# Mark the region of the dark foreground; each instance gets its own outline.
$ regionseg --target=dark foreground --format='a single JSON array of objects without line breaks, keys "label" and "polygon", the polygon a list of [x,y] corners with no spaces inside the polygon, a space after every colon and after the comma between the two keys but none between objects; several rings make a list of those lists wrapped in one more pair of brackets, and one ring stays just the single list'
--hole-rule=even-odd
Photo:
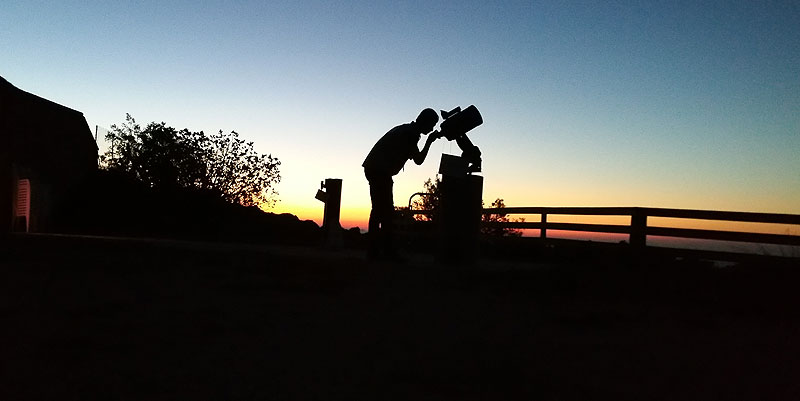
[{"label": "dark foreground", "polygon": [[800,321],[798,317],[800,272],[769,267],[716,269],[689,264],[635,265],[606,260],[540,265],[481,263],[469,269],[443,268],[420,259],[406,265],[370,264],[355,254],[330,254],[311,250],[41,238],[12,238],[0,250],[0,400],[50,399],[55,400],[271,400],[345,399],[558,400],[633,399],[643,400],[731,399],[800,400]]}]

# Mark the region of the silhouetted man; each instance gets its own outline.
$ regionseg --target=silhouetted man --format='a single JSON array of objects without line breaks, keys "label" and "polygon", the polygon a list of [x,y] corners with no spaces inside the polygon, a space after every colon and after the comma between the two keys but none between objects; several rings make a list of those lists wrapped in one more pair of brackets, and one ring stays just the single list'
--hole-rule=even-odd
[{"label": "silhouetted man", "polygon": [[433,109],[425,108],[419,115],[415,121],[397,126],[390,130],[375,144],[362,165],[365,171],[365,175],[370,185],[370,194],[372,205],[369,221],[368,233],[369,245],[368,258],[373,259],[381,257],[381,247],[384,253],[383,257],[390,259],[399,258],[392,246],[392,215],[394,210],[392,189],[393,185],[392,177],[402,170],[407,160],[412,159],[418,165],[423,164],[432,143],[441,136],[437,131],[428,137],[422,150],[418,149],[417,145],[421,135],[430,133],[440,118]]}]

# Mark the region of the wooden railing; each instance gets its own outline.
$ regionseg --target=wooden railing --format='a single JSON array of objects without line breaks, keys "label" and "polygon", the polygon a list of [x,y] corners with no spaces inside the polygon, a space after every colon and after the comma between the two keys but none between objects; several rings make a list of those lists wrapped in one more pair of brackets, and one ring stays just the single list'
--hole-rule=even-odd
[{"label": "wooden railing", "polygon": [[[696,220],[797,225],[800,229],[800,215],[786,214],[720,211],[634,207],[506,207],[504,208],[486,208],[481,212],[485,215],[540,215],[540,222],[484,222],[483,226],[490,227],[521,229],[539,229],[541,238],[547,238],[547,230],[600,233],[625,234],[629,236],[629,243],[637,248],[647,246],[647,236],[671,237],[689,239],[715,240],[765,244],[800,246],[800,235],[762,233],[654,226],[647,224],[650,217]],[[548,222],[548,216],[621,216],[630,218],[630,225],[553,222]],[[412,199],[416,196],[429,195],[424,193],[416,193],[409,200],[409,207],[411,214],[429,215],[432,211],[424,210],[411,210]]]},{"label": "wooden railing", "polygon": [[[542,219],[538,222],[489,222],[484,224],[489,226],[522,229],[539,229],[541,238],[547,238],[547,230],[556,230],[601,233],[629,234],[629,243],[634,246],[646,246],[647,236],[675,237],[680,238],[714,240],[783,245],[800,245],[800,235],[759,233],[685,228],[661,227],[648,225],[648,218],[652,217],[675,218],[693,220],[701,220],[800,225],[800,215],[767,213],[738,212],[634,207],[509,207],[501,208],[483,209],[483,215],[511,215],[515,214],[540,215]],[[583,216],[630,216],[630,225],[595,224],[548,222],[548,217],[554,215]]]}]

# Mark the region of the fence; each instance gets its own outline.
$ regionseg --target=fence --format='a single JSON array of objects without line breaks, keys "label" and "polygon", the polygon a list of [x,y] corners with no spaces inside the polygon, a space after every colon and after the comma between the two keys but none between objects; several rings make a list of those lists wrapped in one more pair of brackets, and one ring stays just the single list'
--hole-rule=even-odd
[{"label": "fence", "polygon": [[[541,239],[547,239],[548,230],[599,233],[623,234],[629,236],[629,243],[632,247],[645,248],[648,236],[668,237],[688,239],[713,240],[765,244],[800,246],[800,235],[763,233],[654,226],[648,224],[648,218],[652,217],[715,221],[800,225],[800,215],[786,214],[741,212],[677,209],[634,207],[508,207],[483,209],[483,215],[541,215],[540,222],[483,222],[484,227],[523,229],[539,229]],[[548,216],[621,216],[630,218],[630,224],[601,224],[549,222]],[[411,214],[430,214],[430,211],[412,209]]]},{"label": "fence", "polygon": [[[657,217],[704,220],[800,225],[800,215],[763,213],[651,208],[629,207],[509,207],[500,209],[484,209],[483,214],[512,214],[541,215],[541,222],[524,222],[484,223],[491,226],[522,229],[539,229],[541,238],[547,238],[547,230],[556,230],[586,232],[628,234],[631,246],[645,246],[647,236],[671,237],[785,245],[800,245],[800,236],[792,235],[681,228],[649,226],[647,222],[649,217]],[[630,216],[631,223],[626,225],[567,223],[547,222],[548,215],[595,216]]]}]

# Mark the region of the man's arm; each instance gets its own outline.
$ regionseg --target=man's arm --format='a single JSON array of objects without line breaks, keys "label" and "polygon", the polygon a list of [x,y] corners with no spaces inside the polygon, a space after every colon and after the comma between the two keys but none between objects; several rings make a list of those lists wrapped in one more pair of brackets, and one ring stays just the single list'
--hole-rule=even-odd
[{"label": "man's arm", "polygon": [[423,149],[419,151],[414,155],[413,160],[417,165],[421,165],[424,161],[431,145],[434,141],[442,136],[439,131],[435,131],[429,134]]}]

